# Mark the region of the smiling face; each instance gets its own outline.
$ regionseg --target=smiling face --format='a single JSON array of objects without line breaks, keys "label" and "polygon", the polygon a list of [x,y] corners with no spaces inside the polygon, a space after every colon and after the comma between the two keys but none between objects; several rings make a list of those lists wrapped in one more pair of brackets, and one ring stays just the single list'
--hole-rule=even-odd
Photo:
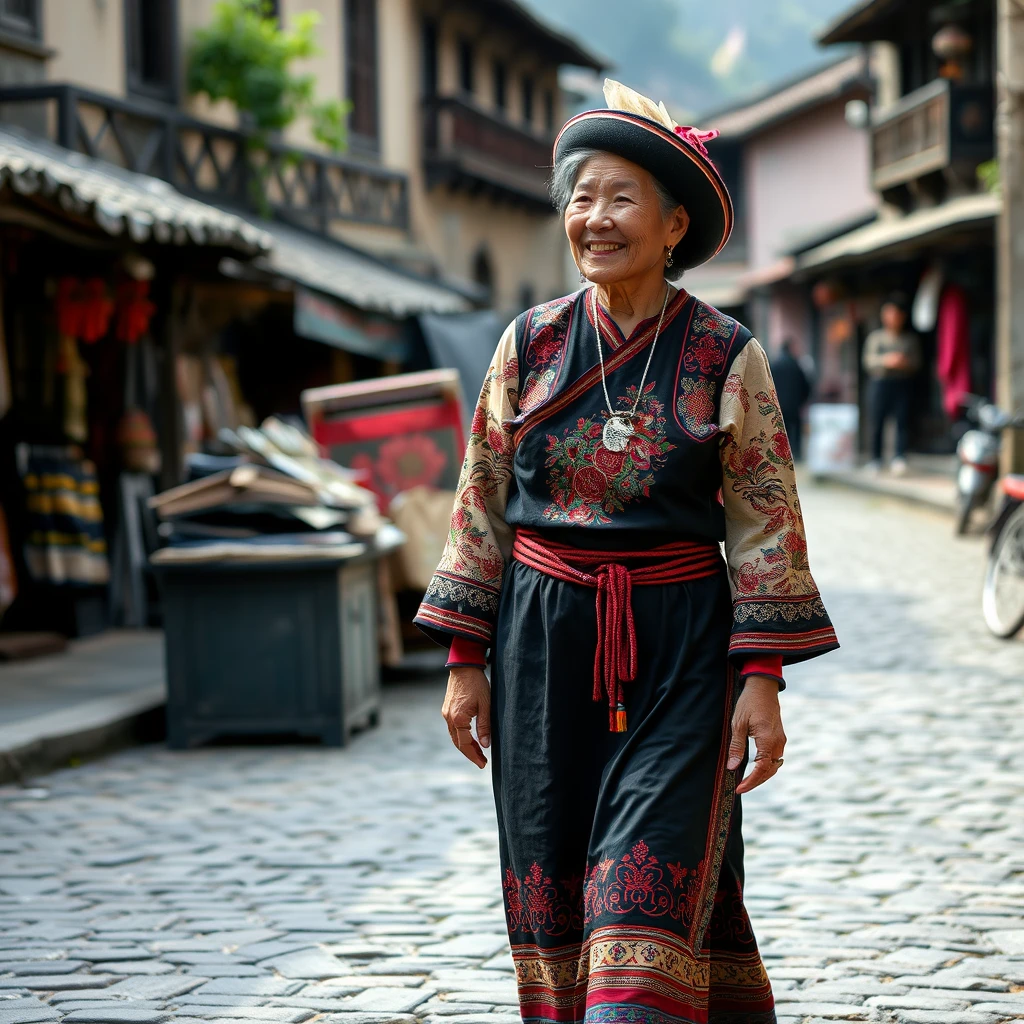
[{"label": "smiling face", "polygon": [[642,279],[655,272],[663,273],[667,253],[683,238],[690,219],[681,205],[666,214],[651,174],[636,164],[610,153],[602,153],[588,159],[581,168],[564,216],[565,228],[575,261],[585,277],[596,284],[613,284]]}]

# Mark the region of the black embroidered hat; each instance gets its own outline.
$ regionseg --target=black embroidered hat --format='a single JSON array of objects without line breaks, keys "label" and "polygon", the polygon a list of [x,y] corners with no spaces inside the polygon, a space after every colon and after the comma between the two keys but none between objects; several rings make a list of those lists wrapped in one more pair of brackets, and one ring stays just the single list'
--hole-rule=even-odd
[{"label": "black embroidered hat", "polygon": [[676,125],[662,102],[658,104],[620,83],[606,78],[604,89],[608,109],[590,110],[575,116],[564,125],[554,144],[554,163],[579,149],[594,149],[614,153],[646,169],[685,207],[690,219],[688,230],[672,252],[674,264],[685,269],[693,268],[710,260],[724,248],[734,225],[734,209],[727,187],[709,155],[704,143],[719,136],[717,131],[701,131],[692,127]]}]

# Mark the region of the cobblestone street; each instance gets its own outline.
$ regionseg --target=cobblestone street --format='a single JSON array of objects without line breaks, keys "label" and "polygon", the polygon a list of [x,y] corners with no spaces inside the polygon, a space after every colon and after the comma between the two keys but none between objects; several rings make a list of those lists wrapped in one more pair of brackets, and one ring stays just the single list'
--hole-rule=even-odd
[{"label": "cobblestone street", "polygon": [[[500,900],[490,780],[453,751],[439,714],[442,683],[389,687],[382,725],[340,752],[311,747],[209,748],[182,754],[148,746],[0,791],[0,1024],[138,1022],[435,1021],[439,1024],[512,1024],[519,1020]],[[845,490],[804,487],[813,566],[845,649],[789,672],[783,706],[790,742],[780,777],[745,800],[749,905],[784,1023],[825,1019],[986,1024],[1024,1016],[1024,643],[994,641],[980,619],[983,540],[954,541],[949,518]]]}]

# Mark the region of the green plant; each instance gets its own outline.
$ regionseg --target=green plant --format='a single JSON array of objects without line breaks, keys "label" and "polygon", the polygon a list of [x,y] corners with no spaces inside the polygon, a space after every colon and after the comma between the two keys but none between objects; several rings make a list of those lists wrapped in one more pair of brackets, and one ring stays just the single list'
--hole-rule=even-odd
[{"label": "green plant", "polygon": [[289,29],[280,28],[266,0],[218,0],[209,26],[196,30],[189,54],[187,84],[190,95],[204,94],[212,101],[227,100],[250,120],[256,146],[264,147],[270,133],[282,130],[300,116],[309,116],[315,139],[337,151],[346,148],[346,121],[349,105],[339,100],[315,101],[315,76],[291,71],[293,61],[317,55],[316,34],[319,16],[315,11],[296,14]]},{"label": "green plant", "polygon": [[986,191],[992,193],[996,193],[1000,191],[1000,169],[998,159],[993,159],[979,164],[976,169],[976,174],[979,182]]}]

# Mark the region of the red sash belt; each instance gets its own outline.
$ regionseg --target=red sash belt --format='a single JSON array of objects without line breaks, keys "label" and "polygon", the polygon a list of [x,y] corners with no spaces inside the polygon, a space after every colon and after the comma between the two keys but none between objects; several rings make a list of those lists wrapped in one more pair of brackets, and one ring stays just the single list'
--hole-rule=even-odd
[{"label": "red sash belt", "polygon": [[[632,587],[692,581],[714,575],[723,569],[723,560],[718,546],[712,543],[688,541],[676,542],[641,551],[603,551],[582,549],[549,541],[534,531],[521,529],[516,532],[512,554],[516,560],[549,576],[596,589],[597,643],[594,660],[594,701],[600,701],[605,694],[608,700],[610,729],[614,732],[626,732],[623,684],[635,681],[637,670],[637,640],[631,600]],[[643,560],[651,563],[628,569],[624,561],[637,562]]]}]

